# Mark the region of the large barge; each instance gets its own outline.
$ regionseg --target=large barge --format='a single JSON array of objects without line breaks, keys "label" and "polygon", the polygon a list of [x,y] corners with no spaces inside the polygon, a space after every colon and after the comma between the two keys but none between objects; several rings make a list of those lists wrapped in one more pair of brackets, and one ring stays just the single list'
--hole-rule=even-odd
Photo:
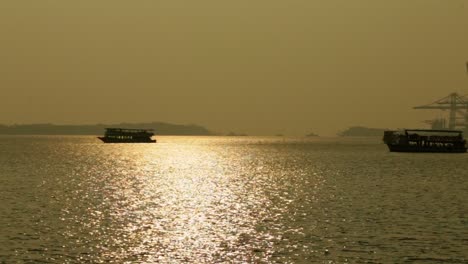
[{"label": "large barge", "polygon": [[154,136],[153,130],[147,129],[135,129],[113,128],[106,128],[105,136],[101,137],[97,137],[105,143],[156,143],[156,140],[152,139],[152,136]]},{"label": "large barge", "polygon": [[456,130],[434,130],[412,129],[406,129],[402,131],[385,131],[384,134],[383,140],[391,152],[428,152],[459,153],[463,153],[467,152],[466,141],[463,137],[463,132]]}]

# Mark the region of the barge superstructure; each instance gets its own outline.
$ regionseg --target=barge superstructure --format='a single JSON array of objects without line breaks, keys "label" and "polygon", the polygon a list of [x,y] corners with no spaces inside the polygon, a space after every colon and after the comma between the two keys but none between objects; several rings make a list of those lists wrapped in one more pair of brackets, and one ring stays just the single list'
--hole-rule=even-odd
[{"label": "barge superstructure", "polygon": [[435,130],[413,129],[406,129],[402,131],[385,131],[384,134],[383,140],[391,152],[434,152],[457,153],[463,153],[467,152],[466,141],[463,137],[463,132],[456,130]]},{"label": "barge superstructure", "polygon": [[154,134],[151,129],[136,129],[114,128],[106,128],[105,136],[101,137],[97,137],[105,143],[156,143],[156,140],[151,138]]}]

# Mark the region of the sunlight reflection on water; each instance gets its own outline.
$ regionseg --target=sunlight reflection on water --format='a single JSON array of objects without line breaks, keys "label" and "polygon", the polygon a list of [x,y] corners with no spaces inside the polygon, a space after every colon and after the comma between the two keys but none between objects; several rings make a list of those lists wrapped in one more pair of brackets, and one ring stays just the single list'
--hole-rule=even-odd
[{"label": "sunlight reflection on water", "polygon": [[[163,142],[153,146],[143,145],[102,145],[97,149],[85,148],[71,155],[85,160],[78,162],[72,174],[73,181],[79,181],[78,186],[83,186],[72,191],[74,197],[80,197],[81,204],[85,200],[87,217],[84,225],[91,235],[100,239],[95,246],[100,255],[99,260],[166,262],[174,261],[187,262],[211,262],[228,261],[251,262],[268,261],[272,257],[274,241],[281,238],[279,234],[272,235],[268,230],[272,228],[281,229],[277,222],[284,212],[279,202],[290,203],[286,193],[282,193],[276,185],[291,173],[300,173],[299,168],[291,168],[283,161],[281,152],[272,150],[268,155],[247,145],[228,144],[222,147],[211,142],[204,144],[188,144],[181,139],[176,139],[181,143],[171,144]],[[73,200],[68,206],[72,211],[85,209]],[[66,231],[77,237],[83,237],[83,233],[72,234],[76,229],[74,224],[70,224],[71,230]],[[92,260],[96,254],[83,257]],[[71,215],[79,215],[83,212],[75,212]]]}]

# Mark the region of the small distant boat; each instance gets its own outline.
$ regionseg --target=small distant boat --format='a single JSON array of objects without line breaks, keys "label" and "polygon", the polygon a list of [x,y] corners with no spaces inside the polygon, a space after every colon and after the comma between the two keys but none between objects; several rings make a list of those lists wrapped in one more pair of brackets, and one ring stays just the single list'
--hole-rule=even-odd
[{"label": "small distant boat", "polygon": [[105,143],[156,143],[156,140],[152,139],[152,136],[154,136],[153,130],[149,129],[136,129],[114,128],[106,128],[105,136],[101,137],[97,137]]},{"label": "small distant boat", "polygon": [[463,137],[463,132],[456,130],[434,130],[412,129],[406,129],[402,131],[385,131],[384,134],[383,140],[391,152],[431,152],[454,153],[463,153],[467,152],[466,141]]}]

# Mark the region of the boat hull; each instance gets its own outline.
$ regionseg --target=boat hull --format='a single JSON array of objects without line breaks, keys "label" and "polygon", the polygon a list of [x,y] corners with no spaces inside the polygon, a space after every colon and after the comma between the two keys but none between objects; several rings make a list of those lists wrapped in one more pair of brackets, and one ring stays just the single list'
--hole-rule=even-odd
[{"label": "boat hull", "polygon": [[432,153],[466,153],[468,148],[464,147],[445,148],[443,147],[423,147],[419,146],[397,145],[393,145],[387,144],[388,148],[389,148],[390,152],[411,152]]},{"label": "boat hull", "polygon": [[109,138],[103,137],[98,137],[99,139],[105,143],[156,143],[157,141],[153,139],[148,139],[144,138],[140,139],[139,138],[127,139]]}]

